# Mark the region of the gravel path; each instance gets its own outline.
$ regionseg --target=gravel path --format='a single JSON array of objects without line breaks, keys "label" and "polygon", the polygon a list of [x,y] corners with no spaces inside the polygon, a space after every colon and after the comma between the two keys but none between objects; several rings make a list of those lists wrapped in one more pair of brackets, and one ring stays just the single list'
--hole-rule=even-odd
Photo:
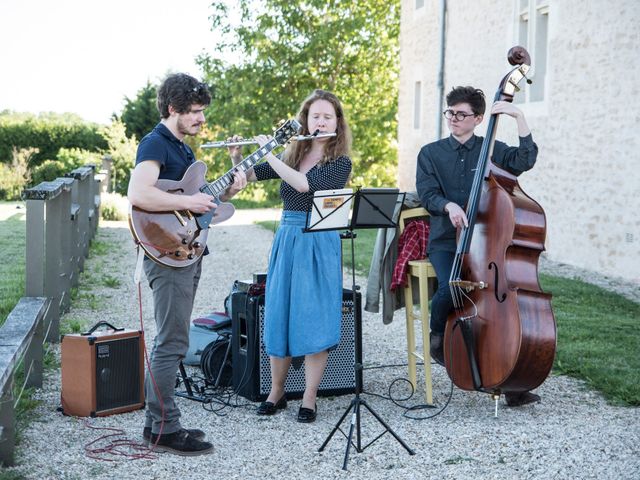
[{"label": "gravel path", "polygon": [[[410,456],[394,438],[387,433],[361,453],[351,449],[347,473],[341,469],[347,442],[339,431],[321,454],[317,451],[352,399],[353,395],[319,399],[317,422],[305,426],[294,421],[300,401],[294,399],[286,410],[270,418],[256,417],[254,404],[234,395],[230,400],[238,408],[226,407],[219,415],[203,408],[203,404],[180,398],[184,426],[205,429],[216,450],[211,455],[191,458],[158,453],[154,459],[135,459],[103,454],[112,462],[88,458],[84,446],[111,432],[88,427],[122,428],[124,438],[139,442],[143,423],[143,411],[138,411],[89,420],[63,416],[56,410],[60,403],[60,370],[49,371],[43,388],[34,395],[41,401],[28,428],[21,432],[16,456],[17,466],[8,470],[30,479],[241,479],[334,479],[426,479],[496,478],[544,479],[640,479],[640,409],[609,406],[599,394],[586,388],[581,382],[568,377],[552,375],[538,390],[543,402],[517,409],[509,408],[500,399],[498,416],[494,418],[494,402],[487,395],[455,389],[446,409],[432,419],[415,420],[403,416],[404,410],[380,396],[388,396],[393,381],[406,375],[404,310],[399,310],[391,325],[383,325],[380,315],[363,312],[364,361],[366,366],[401,365],[364,371],[364,399],[416,453]],[[90,325],[102,319],[118,326],[139,329],[137,290],[132,278],[136,257],[126,224],[104,222],[96,239],[110,246],[107,255],[93,255],[87,262],[82,284],[93,286],[82,293],[64,320]],[[194,315],[222,309],[223,301],[235,279],[250,279],[253,272],[265,271],[272,232],[251,224],[247,212],[239,212],[232,220],[212,230],[209,242],[212,253],[205,260]],[[435,409],[419,410],[412,415],[422,417],[430,416],[446,404],[451,387],[444,369],[433,366]],[[384,431],[368,411],[362,410],[361,440],[363,447]],[[143,284],[142,303],[148,342],[153,336],[151,291]],[[394,382],[391,394],[397,399],[407,395],[406,382]],[[418,405],[424,400],[421,390],[403,405]],[[121,285],[109,288],[103,284],[108,277],[119,279]],[[629,286],[629,294],[637,299],[638,286]],[[562,267],[544,263],[544,272]],[[265,210],[262,214],[275,219],[276,213]],[[367,285],[362,277],[357,283]]]}]

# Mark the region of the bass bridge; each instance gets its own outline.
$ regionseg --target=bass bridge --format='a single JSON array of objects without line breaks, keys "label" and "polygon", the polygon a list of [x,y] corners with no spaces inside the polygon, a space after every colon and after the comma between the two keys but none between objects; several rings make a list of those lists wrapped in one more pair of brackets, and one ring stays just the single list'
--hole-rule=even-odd
[{"label": "bass bridge", "polygon": [[463,289],[467,292],[477,289],[484,289],[488,287],[488,283],[482,281],[478,282],[467,281],[461,280],[454,280],[449,282],[450,286],[457,287]]}]

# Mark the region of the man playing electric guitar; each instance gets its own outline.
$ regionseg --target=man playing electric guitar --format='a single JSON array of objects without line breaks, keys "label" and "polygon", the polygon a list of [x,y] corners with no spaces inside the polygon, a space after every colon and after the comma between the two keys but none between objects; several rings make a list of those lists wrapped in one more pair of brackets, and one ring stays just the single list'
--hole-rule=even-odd
[{"label": "man playing electric guitar", "polygon": [[[144,270],[153,293],[155,319],[157,331],[151,356],[151,375],[147,374],[145,381],[146,404],[147,408],[143,436],[146,441],[157,444],[156,449],[180,455],[197,455],[209,453],[213,450],[212,444],[204,440],[205,433],[197,429],[184,429],[180,422],[180,412],[174,400],[175,377],[180,361],[187,353],[189,341],[189,324],[201,269],[201,257],[187,266],[175,268],[153,261],[146,256],[144,260]],[[136,158],[136,166],[132,173],[128,189],[128,199],[132,206],[151,212],[181,211],[202,214],[216,208],[213,196],[198,191],[192,194],[169,193],[155,186],[160,179],[180,180],[195,159],[193,151],[183,140],[186,135],[196,135],[205,121],[204,111],[212,99],[207,86],[187,74],[170,74],[158,89],[157,106],[162,118],[157,126],[140,141]],[[236,171],[232,185],[219,198],[222,202],[230,198],[246,186],[246,175],[241,171]]]}]

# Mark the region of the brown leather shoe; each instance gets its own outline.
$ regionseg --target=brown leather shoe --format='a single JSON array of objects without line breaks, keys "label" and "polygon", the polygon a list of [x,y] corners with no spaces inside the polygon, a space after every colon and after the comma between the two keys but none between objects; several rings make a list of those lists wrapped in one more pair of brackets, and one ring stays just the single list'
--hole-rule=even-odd
[{"label": "brown leather shoe", "polygon": [[515,392],[505,393],[505,399],[507,406],[512,407],[517,407],[541,401],[541,397],[538,395],[528,391],[524,392]]},{"label": "brown leather shoe", "polygon": [[444,366],[444,357],[443,346],[444,342],[443,339],[443,335],[431,333],[430,336],[430,355],[439,365]]}]

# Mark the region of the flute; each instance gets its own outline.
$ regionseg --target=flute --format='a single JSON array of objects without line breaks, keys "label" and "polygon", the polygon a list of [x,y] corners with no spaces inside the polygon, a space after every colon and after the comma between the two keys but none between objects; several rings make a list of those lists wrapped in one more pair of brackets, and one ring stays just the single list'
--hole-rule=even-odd
[{"label": "flute", "polygon": [[[253,140],[241,140],[243,141],[228,142],[224,141],[212,142],[206,143],[201,145],[200,148],[223,148],[237,146],[252,145],[256,144],[257,146],[258,142]],[[334,131],[333,133],[321,133],[306,135],[300,135],[292,137],[289,141],[303,141],[316,139],[318,138],[333,137],[337,135]]]}]

